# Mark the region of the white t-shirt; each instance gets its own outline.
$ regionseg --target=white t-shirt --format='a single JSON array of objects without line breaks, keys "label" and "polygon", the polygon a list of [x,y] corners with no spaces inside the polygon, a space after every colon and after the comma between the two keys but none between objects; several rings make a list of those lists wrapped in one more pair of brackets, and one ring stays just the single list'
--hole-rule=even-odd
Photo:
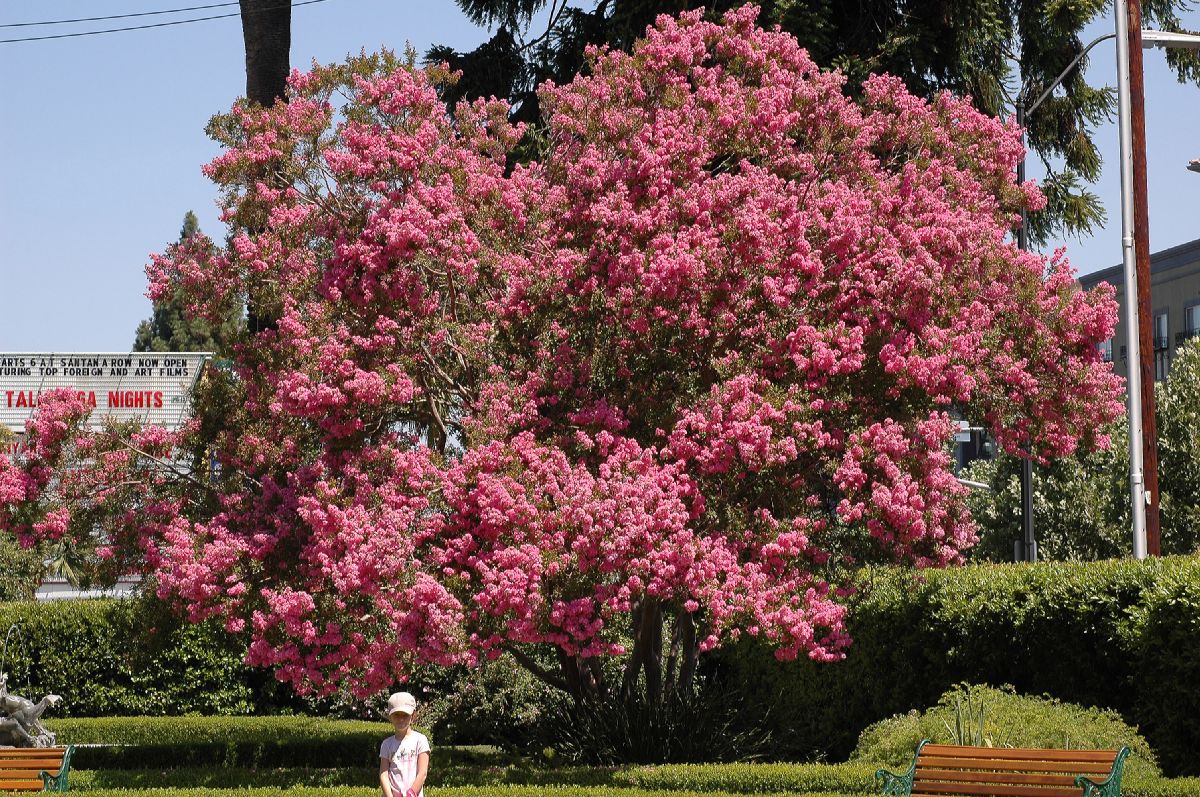
[{"label": "white t-shirt", "polygon": [[[416,778],[418,767],[418,758],[421,753],[430,753],[430,747],[427,737],[421,733],[411,729],[401,741],[394,735],[389,736],[381,743],[380,758],[388,761],[388,771],[394,797],[404,797],[405,792]],[[419,797],[423,797],[423,787]]]}]

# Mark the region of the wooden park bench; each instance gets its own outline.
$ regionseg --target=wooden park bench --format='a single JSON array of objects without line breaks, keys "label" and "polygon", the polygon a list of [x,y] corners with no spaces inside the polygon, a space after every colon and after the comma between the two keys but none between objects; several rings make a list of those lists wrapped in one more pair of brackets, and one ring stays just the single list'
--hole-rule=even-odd
[{"label": "wooden park bench", "polygon": [[42,748],[0,748],[0,791],[67,791],[69,766],[74,746]]},{"label": "wooden park bench", "polygon": [[1128,746],[1117,750],[1066,750],[999,748],[933,744],[926,740],[918,746],[913,764],[905,774],[900,775],[881,769],[876,772],[876,782],[882,786],[881,794],[893,797],[943,797],[947,795],[972,797],[1119,797],[1124,762],[1130,752]]}]

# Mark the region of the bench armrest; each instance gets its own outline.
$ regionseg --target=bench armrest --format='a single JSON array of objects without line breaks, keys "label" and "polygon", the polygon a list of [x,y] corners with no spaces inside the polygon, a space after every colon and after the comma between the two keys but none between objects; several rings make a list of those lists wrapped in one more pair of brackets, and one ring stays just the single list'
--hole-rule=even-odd
[{"label": "bench armrest", "polygon": [[875,772],[875,781],[880,790],[880,794],[889,797],[908,797],[912,792],[917,760],[923,747],[929,743],[928,739],[921,741],[916,749],[913,762],[905,774],[897,774],[881,768]]},{"label": "bench armrest", "polygon": [[1075,779],[1075,785],[1083,789],[1082,797],[1120,797],[1120,784],[1125,760],[1131,752],[1128,747],[1122,747],[1115,758],[1110,774],[1103,780],[1097,781],[1079,774]]},{"label": "bench armrest", "polygon": [[68,790],[68,777],[71,758],[75,747],[72,745],[67,747],[64,753],[62,763],[57,775],[52,775],[48,772],[43,770],[39,774],[43,782],[43,791],[62,791],[64,792]]}]

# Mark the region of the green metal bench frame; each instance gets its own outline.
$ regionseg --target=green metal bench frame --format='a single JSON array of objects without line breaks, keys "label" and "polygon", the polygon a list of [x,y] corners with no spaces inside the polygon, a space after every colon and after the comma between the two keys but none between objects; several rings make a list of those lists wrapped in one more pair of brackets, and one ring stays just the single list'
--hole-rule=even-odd
[{"label": "green metal bench frame", "polygon": [[43,791],[59,791],[64,792],[68,790],[68,777],[71,759],[74,751],[74,745],[68,745],[65,749],[60,769],[58,775],[52,775],[45,771],[39,773],[44,785]]}]

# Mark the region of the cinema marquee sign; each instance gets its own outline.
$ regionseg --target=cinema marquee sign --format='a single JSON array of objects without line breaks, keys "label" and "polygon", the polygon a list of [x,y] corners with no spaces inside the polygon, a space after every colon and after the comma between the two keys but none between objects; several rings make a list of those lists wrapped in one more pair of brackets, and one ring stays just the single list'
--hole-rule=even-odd
[{"label": "cinema marquee sign", "polygon": [[23,432],[26,421],[36,409],[40,396],[53,389],[64,388],[71,390],[92,409],[90,424],[98,428],[105,418],[138,421],[171,429],[178,428],[190,415],[192,389],[211,353],[0,353],[0,424],[15,432]]}]

